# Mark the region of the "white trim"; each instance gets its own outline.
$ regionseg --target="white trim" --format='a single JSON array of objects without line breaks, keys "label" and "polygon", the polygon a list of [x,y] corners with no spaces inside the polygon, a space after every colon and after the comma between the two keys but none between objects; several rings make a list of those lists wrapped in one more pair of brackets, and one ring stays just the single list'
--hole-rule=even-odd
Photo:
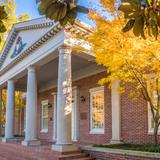
[{"label": "white trim", "polygon": [[98,87],[92,88],[89,90],[90,94],[91,92],[95,92],[104,90],[104,86],[102,86]]},{"label": "white trim", "polygon": [[111,143],[120,143],[118,142],[122,141],[121,136],[121,98],[120,94],[118,90],[120,86],[120,82],[121,81],[117,80],[112,84],[111,93],[111,104],[112,108],[111,106],[112,122],[112,138]]},{"label": "white trim", "polygon": [[40,133],[48,133],[48,129],[41,129]]},{"label": "white trim", "polygon": [[79,130],[78,132],[79,124],[79,119],[78,115],[79,111],[78,98],[78,89],[75,85],[73,88],[72,86],[72,96],[74,99],[73,98],[74,102],[72,104],[72,140],[73,142],[77,142],[78,140],[78,136]]},{"label": "white trim", "polygon": [[[48,100],[44,100],[42,101],[41,102],[41,131],[39,132],[43,133],[47,133],[48,131],[48,129],[44,129],[43,126],[43,118],[44,120],[43,113],[43,108],[44,110],[43,106],[46,105],[48,105]],[[46,118],[47,118],[47,117],[46,116]],[[48,120],[49,120],[49,119],[48,118]]]},{"label": "white trim", "polygon": [[53,92],[51,95],[53,96],[53,105],[54,109],[53,110],[53,140],[56,141],[57,137],[57,92]]},{"label": "white trim", "polygon": [[[152,114],[150,110],[150,106],[148,102],[148,133],[149,135],[153,135],[154,133],[154,128],[152,128],[152,121],[151,123],[152,118]],[[160,126],[158,129],[158,135],[160,135]]]},{"label": "white trim", "polygon": [[[90,132],[88,133],[93,134],[104,134],[105,126],[105,113],[103,118],[104,122],[104,128],[101,128],[97,129],[99,128],[93,129],[92,123],[93,125],[92,120],[92,113],[93,109],[92,102],[93,95],[97,93],[103,93],[104,96],[104,86],[99,87],[93,88],[89,90],[90,94]],[[104,111],[105,105],[104,107],[105,104],[103,100],[103,107],[104,105],[103,111],[104,113]]]},{"label": "white trim", "polygon": [[[147,109],[148,115],[148,134],[150,135],[154,135],[154,128],[152,126],[152,117],[153,119],[150,106],[149,102],[147,103],[148,107],[148,111]],[[147,82],[147,88],[150,94],[151,91],[150,90],[150,81],[153,77],[154,79],[154,74],[149,74],[149,78]],[[158,129],[158,135],[160,135],[160,126]]]}]

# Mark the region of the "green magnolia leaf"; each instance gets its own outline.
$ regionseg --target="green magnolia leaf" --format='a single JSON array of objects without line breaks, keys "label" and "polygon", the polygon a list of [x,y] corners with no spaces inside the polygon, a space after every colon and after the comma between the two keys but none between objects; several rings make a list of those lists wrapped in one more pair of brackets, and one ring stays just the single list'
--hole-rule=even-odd
[{"label": "green magnolia leaf", "polygon": [[60,24],[63,26],[65,26],[67,24],[68,20],[69,20],[67,16],[64,17],[64,18],[60,20]]},{"label": "green magnolia leaf", "polygon": [[158,36],[158,26],[152,22],[153,23],[151,27],[153,36],[154,36],[156,40]]},{"label": "green magnolia leaf", "polygon": [[137,10],[137,7],[136,7],[130,3],[128,2],[124,2],[126,3],[122,3],[119,8],[119,10],[125,13],[128,12],[133,12]]},{"label": "green magnolia leaf", "polygon": [[46,12],[49,6],[50,7],[52,3],[53,5],[53,1],[55,0],[45,0],[43,1],[39,4],[38,10],[40,14],[40,15],[44,15]]},{"label": "green magnolia leaf", "polygon": [[144,34],[144,17],[141,15],[139,15],[135,20],[134,27],[133,28],[133,32],[135,36],[143,36]]},{"label": "green magnolia leaf", "polygon": [[134,4],[132,1],[132,3],[128,2],[125,2],[121,4],[119,8],[119,10],[123,12],[124,13],[124,17],[125,19],[136,18],[137,16],[138,14],[139,16],[140,8],[138,4]]},{"label": "green magnolia leaf", "polygon": [[42,15],[46,15],[46,17],[50,19],[55,21],[59,21],[62,26],[66,25],[67,23],[74,24],[78,12],[87,14],[89,11],[89,9],[85,7],[78,5],[77,6],[78,0],[45,0],[36,0],[37,3],[39,3],[39,5],[38,9],[40,14]]},{"label": "green magnolia leaf", "polygon": [[4,6],[0,6],[0,19],[2,20],[3,19],[7,19],[7,14],[5,10],[5,7]]},{"label": "green magnolia leaf", "polygon": [[133,28],[135,21],[135,19],[131,19],[127,22],[126,26],[122,29],[123,32],[127,32],[131,30]]},{"label": "green magnolia leaf", "polygon": [[3,33],[7,31],[7,30],[3,22],[3,21],[0,20],[0,33]]},{"label": "green magnolia leaf", "polygon": [[157,16],[157,12],[156,12],[153,10],[151,10],[149,16],[150,14],[150,17],[157,25],[158,21]]},{"label": "green magnolia leaf", "polygon": [[51,5],[50,5],[47,10],[46,13],[46,17],[47,17],[55,21],[59,21],[65,17],[67,13],[67,5],[62,3],[55,3]]},{"label": "green magnolia leaf", "polygon": [[122,0],[122,3],[126,3],[125,2],[129,3],[134,6],[136,7],[140,7],[141,1],[142,0]]},{"label": "green magnolia leaf", "polygon": [[73,9],[76,11],[76,12],[88,14],[89,13],[89,9],[85,7],[78,5]]},{"label": "green magnolia leaf", "polygon": [[148,5],[151,6],[152,0],[147,0]]}]

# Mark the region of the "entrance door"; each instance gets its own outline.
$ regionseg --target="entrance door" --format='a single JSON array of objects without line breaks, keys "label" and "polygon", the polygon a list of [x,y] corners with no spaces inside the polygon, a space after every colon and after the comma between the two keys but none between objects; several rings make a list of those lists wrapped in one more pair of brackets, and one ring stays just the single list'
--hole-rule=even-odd
[{"label": "entrance door", "polygon": [[77,95],[78,97],[77,92],[77,88],[73,88],[72,93],[72,98],[73,96],[72,103],[72,141],[76,142],[78,139],[78,100]]}]

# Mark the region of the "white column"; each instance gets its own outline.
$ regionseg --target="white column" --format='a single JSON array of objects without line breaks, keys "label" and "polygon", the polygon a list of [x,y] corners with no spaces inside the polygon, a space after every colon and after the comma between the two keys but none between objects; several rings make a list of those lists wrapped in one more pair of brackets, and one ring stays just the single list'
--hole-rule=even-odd
[{"label": "white column", "polygon": [[77,88],[75,87],[72,91],[73,95],[71,96],[73,97],[72,100],[72,140],[73,142],[77,142],[78,140],[78,125],[79,127],[78,118],[78,109],[77,96],[78,92],[77,94]]},{"label": "white column", "polygon": [[71,66],[71,49],[70,49],[66,47],[63,47],[59,48],[59,59],[58,78],[58,84],[57,103],[57,140],[56,145],[53,145],[52,148],[55,151],[66,152],[70,151],[77,150],[77,146],[76,148],[73,144],[72,146],[71,131],[71,122],[72,102],[72,85]]},{"label": "white column", "polygon": [[5,132],[5,136],[3,140],[1,141],[5,142],[8,141],[13,140],[14,136],[14,114],[15,98],[15,92],[14,81],[12,80],[8,80],[7,85],[8,85],[7,88],[7,93],[6,108],[6,117]]},{"label": "white column", "polygon": [[111,143],[121,143],[121,104],[120,93],[118,92],[119,84],[120,86],[119,81],[117,81],[113,84],[111,92],[112,108],[112,138]]},{"label": "white column", "polygon": [[40,143],[41,142],[37,141],[37,130],[36,132],[37,126],[37,94],[37,87],[36,72],[34,67],[29,67],[28,70],[27,91],[26,102],[26,126],[25,135],[25,139],[22,143],[22,145],[39,145]]},{"label": "white column", "polygon": [[53,103],[54,107],[53,114],[53,141],[56,141],[57,137],[57,93],[53,93],[52,96],[53,94]]},{"label": "white column", "polygon": [[[2,89],[0,87],[0,120],[1,122],[2,112]],[[2,127],[0,123],[0,134],[3,134],[1,133],[2,129],[1,131]]]}]

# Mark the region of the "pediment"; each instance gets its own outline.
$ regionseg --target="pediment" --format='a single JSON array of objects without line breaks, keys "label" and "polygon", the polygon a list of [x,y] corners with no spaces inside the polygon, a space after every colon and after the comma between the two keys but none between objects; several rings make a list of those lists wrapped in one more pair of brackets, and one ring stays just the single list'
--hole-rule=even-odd
[{"label": "pediment", "polygon": [[22,53],[39,39],[49,31],[55,24],[53,21],[47,20],[45,19],[47,18],[42,18],[34,20],[33,20],[20,23],[14,25],[8,37],[4,46],[0,60],[0,70],[4,68],[9,64],[12,63],[13,60],[19,56],[21,56]]}]

